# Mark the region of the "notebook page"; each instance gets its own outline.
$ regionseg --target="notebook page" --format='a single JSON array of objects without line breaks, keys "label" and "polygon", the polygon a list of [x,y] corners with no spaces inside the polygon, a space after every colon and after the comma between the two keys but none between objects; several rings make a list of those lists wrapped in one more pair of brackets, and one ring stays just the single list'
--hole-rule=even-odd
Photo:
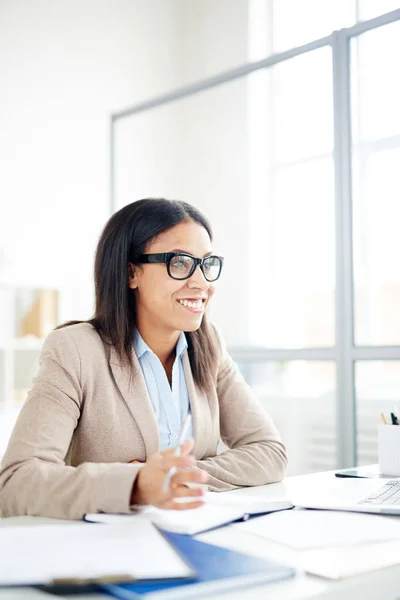
[{"label": "notebook page", "polygon": [[204,497],[206,503],[221,506],[226,506],[239,507],[246,514],[252,515],[271,512],[293,508],[293,503],[286,498],[266,498],[261,496],[240,494],[232,494],[228,492],[207,492]]},{"label": "notebook page", "polygon": [[[244,513],[242,507],[222,506],[217,506],[210,504],[205,504],[198,508],[181,511],[160,509],[150,506],[146,506],[140,511],[140,515],[144,518],[152,522],[162,529],[175,533],[179,533],[193,535],[218,527],[228,524],[243,517]],[[120,522],[124,523],[135,517],[130,515],[106,514],[86,514],[85,519],[89,521],[111,524]]]}]

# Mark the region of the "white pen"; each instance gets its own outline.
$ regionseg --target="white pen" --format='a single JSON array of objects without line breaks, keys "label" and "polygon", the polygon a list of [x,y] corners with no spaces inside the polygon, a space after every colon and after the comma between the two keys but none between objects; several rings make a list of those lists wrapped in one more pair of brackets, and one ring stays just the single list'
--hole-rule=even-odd
[{"label": "white pen", "polygon": [[[191,423],[191,415],[192,414],[188,413],[181,424],[181,428],[178,440],[177,445],[174,450],[174,456],[180,456],[181,446],[184,442],[187,431]],[[163,485],[163,490],[164,494],[168,490],[172,477],[176,473],[177,469],[176,467],[171,467],[168,472],[165,478]]]}]

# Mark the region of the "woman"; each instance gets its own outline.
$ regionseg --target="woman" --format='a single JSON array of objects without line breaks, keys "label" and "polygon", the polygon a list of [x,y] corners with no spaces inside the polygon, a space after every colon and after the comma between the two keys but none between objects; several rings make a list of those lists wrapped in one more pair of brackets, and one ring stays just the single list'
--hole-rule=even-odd
[{"label": "woman", "polygon": [[[212,491],[277,482],[283,477],[287,462],[285,449],[272,422],[259,405],[226,351],[215,329],[208,324],[205,314],[222,268],[223,258],[213,255],[211,229],[203,215],[188,203],[159,199],[144,199],[124,207],[110,218],[100,238],[95,259],[96,316],[90,321],[70,323],[51,333],[44,343],[38,374],[13,431],[0,473],[0,515],[7,516],[28,514],[65,518],[81,518],[85,513],[102,512],[129,513],[135,505],[150,504],[163,508],[186,509],[201,506],[205,482]],[[174,455],[181,424],[187,414],[191,414],[193,422],[179,456]],[[217,456],[217,445],[221,438],[228,449]],[[187,503],[178,502],[181,496],[190,497]],[[166,475],[174,473],[166,488]]]}]

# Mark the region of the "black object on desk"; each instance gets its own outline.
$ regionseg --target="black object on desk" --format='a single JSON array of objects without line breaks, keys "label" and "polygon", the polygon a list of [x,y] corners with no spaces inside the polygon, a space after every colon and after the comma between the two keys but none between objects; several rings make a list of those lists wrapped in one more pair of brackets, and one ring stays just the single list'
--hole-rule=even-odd
[{"label": "black object on desk", "polygon": [[379,470],[379,466],[377,465],[371,465],[349,468],[340,470],[335,472],[335,476],[343,478],[347,477],[352,478],[388,478],[388,476],[381,474]]}]

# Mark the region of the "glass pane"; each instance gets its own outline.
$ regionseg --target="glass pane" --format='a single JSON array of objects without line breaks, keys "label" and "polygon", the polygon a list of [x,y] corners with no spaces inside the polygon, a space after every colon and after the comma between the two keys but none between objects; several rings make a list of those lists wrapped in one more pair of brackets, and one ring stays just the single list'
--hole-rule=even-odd
[{"label": "glass pane", "polygon": [[355,24],[355,2],[351,0],[273,0],[274,46],[275,53],[296,47],[331,34],[335,30]]},{"label": "glass pane", "polygon": [[398,308],[400,301],[400,241],[398,224],[400,220],[400,180],[398,175],[400,163],[400,143],[397,149],[364,154],[360,151],[355,154],[354,234],[355,328],[355,340],[357,345],[400,345],[400,312]]},{"label": "glass pane", "polygon": [[336,468],[336,439],[335,386],[336,370],[333,362],[321,361],[287,361],[289,362],[239,363],[242,373],[255,392],[266,411],[271,415],[288,449],[289,457],[289,475],[294,475]]},{"label": "glass pane", "polygon": [[252,260],[250,264],[250,323],[252,343],[264,346],[282,348],[322,347],[334,345],[334,300],[335,278],[333,164],[332,158],[325,158],[279,169],[275,174],[275,195],[264,202],[265,206],[261,208],[263,200],[255,201],[252,222]]},{"label": "glass pane", "polygon": [[400,4],[399,0],[358,0],[359,12],[360,20],[367,20],[375,17],[392,11],[400,8]]},{"label": "glass pane", "polygon": [[363,34],[351,42],[351,64],[353,143],[353,218],[354,250],[355,342],[360,345],[396,345],[400,343],[400,319],[397,308],[400,297],[400,268],[398,259],[400,247],[398,232],[400,187],[399,171],[400,161],[400,90],[397,84],[398,58],[400,51],[400,21]]},{"label": "glass pane", "polygon": [[277,162],[288,162],[328,153],[333,150],[333,112],[331,49],[326,47],[278,64],[272,68],[274,136],[276,158]]},{"label": "glass pane", "polygon": [[198,207],[210,219],[215,235],[213,246],[215,252],[225,257],[224,267],[211,307],[211,317],[222,330],[228,343],[246,344],[248,337],[248,306],[249,238],[248,225],[249,213],[248,190],[248,127],[247,82],[245,78],[195,95],[165,106],[118,121],[116,125],[116,197],[118,208],[141,197],[155,196],[182,199]]},{"label": "glass pane", "polygon": [[400,87],[398,81],[400,46],[400,20],[388,25],[380,27],[351,40],[352,87],[353,107],[353,138],[355,142],[362,140],[373,140],[400,135]]},{"label": "glass pane", "polygon": [[382,422],[379,414],[383,412],[388,420],[391,411],[400,412],[400,361],[363,361],[356,363],[355,372],[356,392],[357,438],[358,465],[377,463],[377,425]]}]

